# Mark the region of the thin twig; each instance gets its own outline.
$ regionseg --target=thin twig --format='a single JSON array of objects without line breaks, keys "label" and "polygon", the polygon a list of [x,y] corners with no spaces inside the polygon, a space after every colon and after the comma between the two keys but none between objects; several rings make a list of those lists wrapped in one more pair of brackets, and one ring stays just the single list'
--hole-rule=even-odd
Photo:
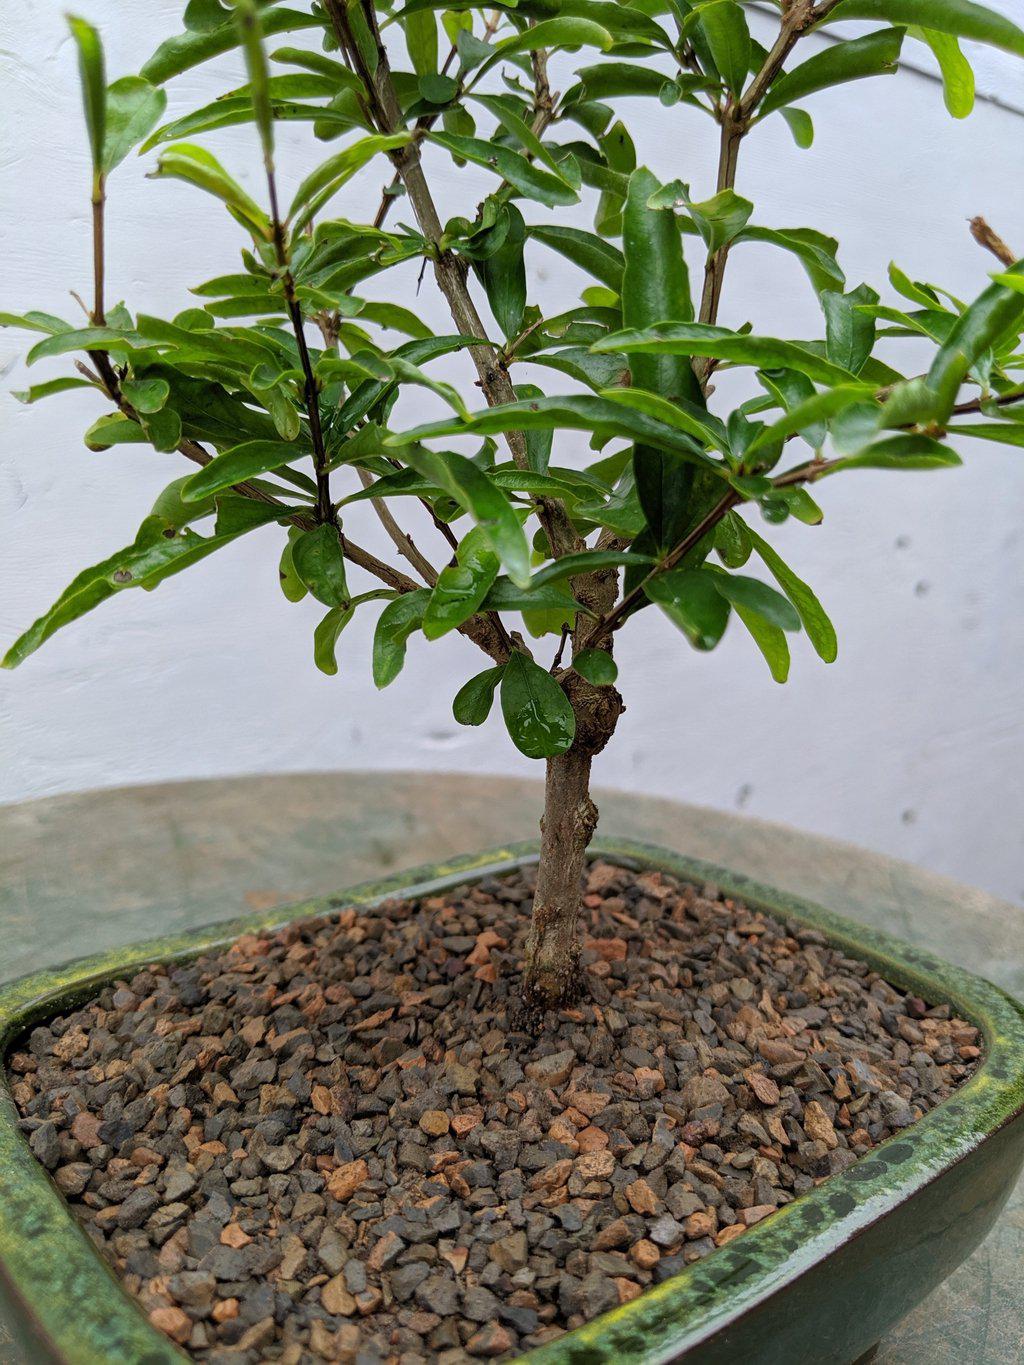
[{"label": "thin twig", "polygon": [[[401,555],[408,560],[428,585],[432,587],[436,584],[438,575],[435,569],[415,545],[410,535],[404,532],[388,508],[383,498],[371,498],[370,503],[382,526]],[[372,488],[376,481],[370,472],[361,468],[357,468],[357,474],[364,489]]]},{"label": "thin twig", "polygon": [[969,220],[969,228],[972,236],[977,243],[990,252],[1006,267],[1012,267],[1016,262],[1017,258],[1012,250],[998,234],[992,229],[984,218],[979,215]]}]

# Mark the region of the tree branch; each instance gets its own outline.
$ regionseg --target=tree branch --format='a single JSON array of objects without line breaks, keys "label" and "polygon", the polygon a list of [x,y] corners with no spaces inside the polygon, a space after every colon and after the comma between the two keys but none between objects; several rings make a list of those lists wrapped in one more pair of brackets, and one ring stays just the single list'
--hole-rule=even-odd
[{"label": "tree branch", "polygon": [[[392,153],[393,163],[401,176],[421,232],[433,248],[434,276],[448,303],[451,315],[459,333],[481,339],[479,343],[468,348],[487,402],[492,406],[515,402],[515,393],[509,374],[494,346],[486,338],[486,330],[468,288],[466,264],[442,246],[443,227],[423,170],[418,141],[413,141]],[[323,0],[340,47],[368,92],[373,119],[384,134],[403,130],[404,120],[394,86],[388,56],[377,28],[374,7],[364,3],[363,12],[377,43],[376,69],[370,72],[359,51],[340,0]],[[584,548],[563,504],[559,499],[542,498],[538,514],[555,557]],[[515,463],[519,469],[529,468],[524,433],[511,431],[506,437]]]},{"label": "tree branch", "polygon": [[[371,498],[370,503],[381,524],[400,554],[407,559],[429,586],[433,587],[437,580],[437,572],[416,547],[410,535],[403,531],[382,498]],[[376,481],[369,471],[359,468],[357,474],[364,489],[372,488]]]}]

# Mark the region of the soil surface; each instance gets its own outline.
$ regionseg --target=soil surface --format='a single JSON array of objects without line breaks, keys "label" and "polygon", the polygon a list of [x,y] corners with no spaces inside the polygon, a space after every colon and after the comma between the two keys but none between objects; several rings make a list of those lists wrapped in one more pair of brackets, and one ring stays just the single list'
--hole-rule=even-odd
[{"label": "soil surface", "polygon": [[9,1060],[13,1092],[33,1151],[155,1326],[209,1365],[254,1365],[263,1361],[423,1362],[513,1356],[634,1297],[723,1245],[922,1115],[969,1075],[979,1058],[977,1029],[896,989],[821,938],[703,889],[597,862],[589,867],[584,915],[588,999],[533,1037],[507,1029],[531,897],[532,873],[488,881],[452,893],[294,924],[184,966],[152,967],[26,1037]]}]

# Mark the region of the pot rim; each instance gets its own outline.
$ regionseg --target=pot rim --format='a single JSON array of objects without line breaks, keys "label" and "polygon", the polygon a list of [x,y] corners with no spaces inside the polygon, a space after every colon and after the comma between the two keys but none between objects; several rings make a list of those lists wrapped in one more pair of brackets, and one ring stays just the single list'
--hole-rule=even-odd
[{"label": "pot rim", "polygon": [[[1024,1110],[1024,1005],[989,982],[889,935],[739,873],[637,841],[598,837],[587,854],[638,870],[661,871],[685,881],[715,884],[723,893],[783,919],[817,930],[896,985],[950,1006],[983,1032],[983,1061],[972,1077],[924,1117],[708,1256],[634,1299],[521,1358],[537,1365],[623,1360],[651,1365],[677,1358],[750,1312],[965,1158]],[[0,1288],[13,1298],[52,1357],[72,1365],[162,1365],[190,1359],[153,1326],[104,1261],[27,1145],[3,1067],[0,1091]],[[0,1061],[33,1023],[92,998],[103,986],[153,962],[185,961],[225,947],[243,933],[271,932],[299,919],[325,917],[345,907],[370,908],[392,898],[419,898],[537,863],[540,846],[532,840],[421,866],[336,893],[101,952],[0,986]]]}]

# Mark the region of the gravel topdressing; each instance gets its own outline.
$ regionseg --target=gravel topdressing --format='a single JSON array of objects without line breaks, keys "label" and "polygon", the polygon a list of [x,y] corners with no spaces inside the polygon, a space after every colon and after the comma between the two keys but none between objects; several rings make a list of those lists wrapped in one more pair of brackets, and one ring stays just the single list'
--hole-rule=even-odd
[{"label": "gravel topdressing", "polygon": [[919,1117],[971,1074],[979,1056],[977,1029],[896,989],[810,931],[797,930],[706,888],[596,862],[588,868],[583,959],[591,997],[534,1037],[507,1031],[533,884],[528,872],[438,896],[292,925],[181,967],[154,967],[108,989],[83,1008],[32,1031],[9,1059],[12,1087],[29,1142],[80,1220],[157,1328],[206,1362],[414,1362],[517,1355],[631,1298],[713,1251]]}]

